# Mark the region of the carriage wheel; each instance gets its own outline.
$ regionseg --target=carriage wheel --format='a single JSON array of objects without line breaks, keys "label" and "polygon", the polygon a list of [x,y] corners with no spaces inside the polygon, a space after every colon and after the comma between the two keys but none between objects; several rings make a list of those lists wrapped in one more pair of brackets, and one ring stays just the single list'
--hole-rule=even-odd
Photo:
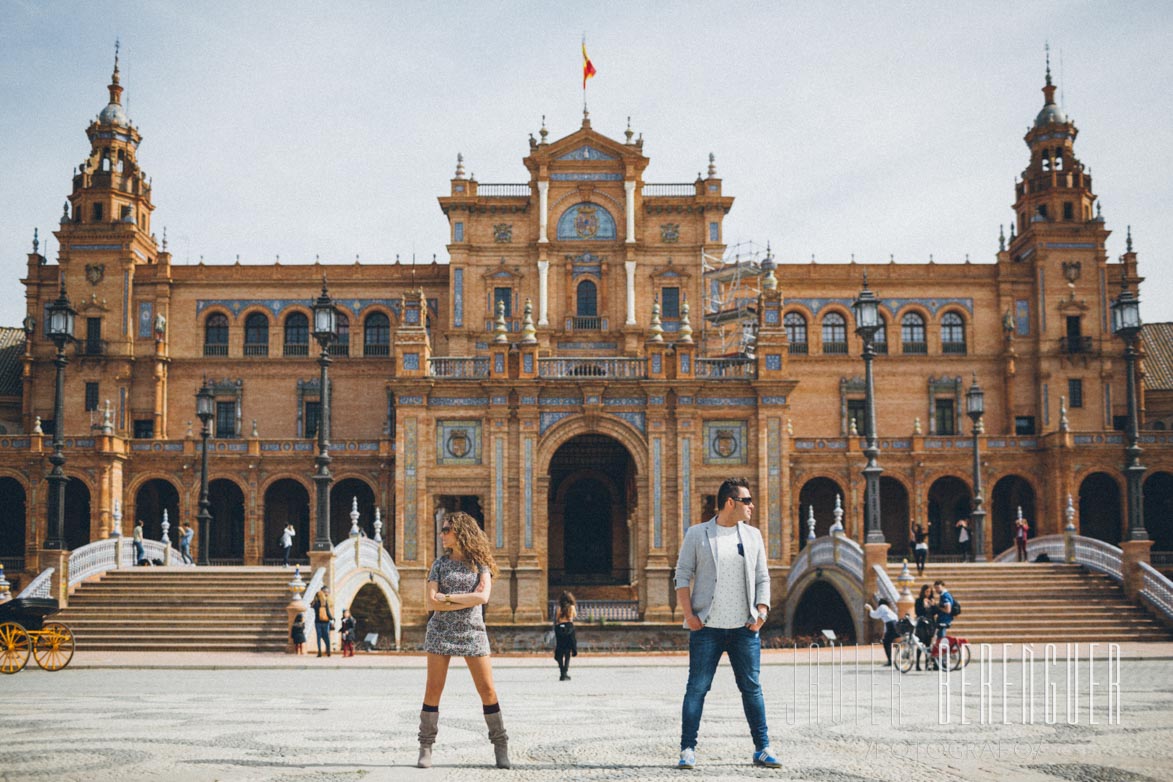
[{"label": "carriage wheel", "polygon": [[24,627],[14,622],[0,623],[0,673],[11,674],[21,671],[27,664],[30,654],[30,637]]},{"label": "carriage wheel", "polygon": [[38,665],[43,669],[49,671],[57,671],[67,666],[71,660],[74,653],[75,646],[74,637],[71,630],[65,625],[57,622],[46,622],[43,626],[42,631],[36,635],[33,645],[33,654]]}]

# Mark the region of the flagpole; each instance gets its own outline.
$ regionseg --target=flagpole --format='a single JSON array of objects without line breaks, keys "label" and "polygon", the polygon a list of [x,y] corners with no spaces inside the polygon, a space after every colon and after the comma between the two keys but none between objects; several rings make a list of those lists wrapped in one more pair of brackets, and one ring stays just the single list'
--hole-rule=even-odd
[{"label": "flagpole", "polygon": [[[583,85],[583,107],[584,117],[586,116],[587,110],[586,87],[587,78],[584,70]],[[582,50],[585,57],[585,30],[582,36]]]}]

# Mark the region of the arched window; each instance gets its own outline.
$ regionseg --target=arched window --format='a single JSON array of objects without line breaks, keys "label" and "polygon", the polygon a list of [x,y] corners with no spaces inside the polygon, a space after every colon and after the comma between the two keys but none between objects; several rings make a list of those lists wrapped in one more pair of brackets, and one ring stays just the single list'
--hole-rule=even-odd
[{"label": "arched window", "polygon": [[882,354],[886,355],[888,352],[888,346],[886,333],[887,329],[887,323],[885,318],[881,314],[880,319],[880,326],[875,333],[873,337],[873,349],[876,354]]},{"label": "arched window", "polygon": [[330,343],[329,350],[330,355],[348,357],[349,355],[349,320],[347,316],[341,312],[336,313],[335,336],[334,342]]},{"label": "arched window", "polygon": [[963,355],[967,353],[964,323],[963,319],[957,312],[947,312],[942,316],[941,323],[942,352],[946,354],[959,354]]},{"label": "arched window", "polygon": [[244,356],[268,356],[268,319],[263,313],[252,313],[245,319],[245,333]]},{"label": "arched window", "polygon": [[827,354],[847,354],[846,327],[846,321],[842,314],[836,312],[832,312],[824,316],[822,323],[822,353]]},{"label": "arched window", "polygon": [[364,356],[389,356],[390,334],[390,325],[389,318],[384,313],[376,312],[369,315],[364,322]]},{"label": "arched window", "polygon": [[590,280],[584,280],[576,287],[576,316],[574,320],[574,329],[579,330],[596,330],[600,328],[600,320],[598,316],[598,297],[596,284]]},{"label": "arched window", "polygon": [[296,312],[291,314],[286,318],[284,328],[284,356],[308,356],[309,334],[308,318],[305,314]]},{"label": "arched window", "polygon": [[927,346],[925,332],[925,322],[922,316],[916,313],[908,313],[901,319],[901,330],[902,352],[906,354],[927,354]]},{"label": "arched window", "polygon": [[205,322],[204,356],[228,356],[228,345],[229,323],[227,316],[221,313],[215,313],[208,316]]},{"label": "arched window", "polygon": [[807,323],[805,317],[797,312],[790,312],[785,314],[783,321],[789,345],[789,354],[808,354]]}]

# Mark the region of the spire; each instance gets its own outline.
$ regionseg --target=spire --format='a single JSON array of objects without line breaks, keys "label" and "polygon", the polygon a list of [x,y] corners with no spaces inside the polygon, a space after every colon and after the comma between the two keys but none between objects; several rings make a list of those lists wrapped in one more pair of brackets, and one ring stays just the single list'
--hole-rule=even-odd
[{"label": "spire", "polygon": [[123,89],[120,83],[119,56],[120,42],[116,41],[114,66],[110,84],[108,85],[109,97],[108,105],[98,114],[98,122],[105,124],[112,124],[124,126],[130,126],[130,121],[122,105],[121,96]]},{"label": "spire", "polygon": [[33,248],[33,253],[36,254],[39,252],[39,229],[35,227],[34,230],[34,235],[32,244]]},{"label": "spire", "polygon": [[1126,243],[1126,252],[1131,253],[1133,252],[1133,245],[1131,233],[1131,227],[1130,225],[1127,226]]},{"label": "spire", "polygon": [[462,153],[458,152],[456,168],[454,178],[460,179],[465,177],[464,161]]},{"label": "spire", "polygon": [[710,151],[708,158],[708,165],[707,174],[709,178],[713,178],[717,176],[717,170],[715,164],[715,155]]},{"label": "spire", "polygon": [[660,316],[661,310],[657,296],[653,303],[651,319],[647,341],[651,343],[658,343],[663,342],[663,329]]},{"label": "spire", "polygon": [[121,104],[120,98],[122,90],[120,83],[119,56],[120,50],[120,41],[116,38],[114,65],[111,79],[111,83],[108,88],[110,95],[110,103],[115,104]]},{"label": "spire", "polygon": [[774,273],[775,265],[769,241],[766,250],[766,255],[761,265],[761,269],[765,273],[762,282],[763,289],[772,291],[777,289],[777,279]]},{"label": "spire", "polygon": [[504,302],[499,300],[497,303],[494,333],[494,342],[498,344],[508,344],[508,329],[506,324],[504,308]]},{"label": "spire", "polygon": [[1005,242],[1004,225],[1000,224],[999,239],[999,250],[1004,252],[1005,248]]},{"label": "spire", "polygon": [[522,329],[521,344],[536,344],[537,342],[535,329],[532,315],[533,311],[532,299],[527,298],[525,302]]},{"label": "spire", "polygon": [[689,317],[690,309],[687,298],[687,294],[684,294],[682,302],[678,341],[682,343],[693,343],[692,335],[693,331],[691,326]]},{"label": "spire", "polygon": [[112,76],[112,83],[116,85],[119,84],[119,62],[120,40],[116,38],[114,65]]},{"label": "spire", "polygon": [[1055,88],[1052,82],[1049,57],[1049,42],[1045,46],[1045,58],[1046,64],[1045,85],[1043,89],[1045,97],[1045,105],[1055,105],[1054,96]]}]

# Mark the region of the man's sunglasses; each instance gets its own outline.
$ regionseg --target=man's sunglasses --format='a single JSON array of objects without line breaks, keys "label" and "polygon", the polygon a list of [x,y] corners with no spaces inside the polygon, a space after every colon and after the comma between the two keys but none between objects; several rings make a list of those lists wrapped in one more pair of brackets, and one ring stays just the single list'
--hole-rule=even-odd
[{"label": "man's sunglasses", "polygon": [[748,496],[744,497],[732,497],[733,501],[739,502],[747,506],[753,504],[753,500],[752,496]]}]

